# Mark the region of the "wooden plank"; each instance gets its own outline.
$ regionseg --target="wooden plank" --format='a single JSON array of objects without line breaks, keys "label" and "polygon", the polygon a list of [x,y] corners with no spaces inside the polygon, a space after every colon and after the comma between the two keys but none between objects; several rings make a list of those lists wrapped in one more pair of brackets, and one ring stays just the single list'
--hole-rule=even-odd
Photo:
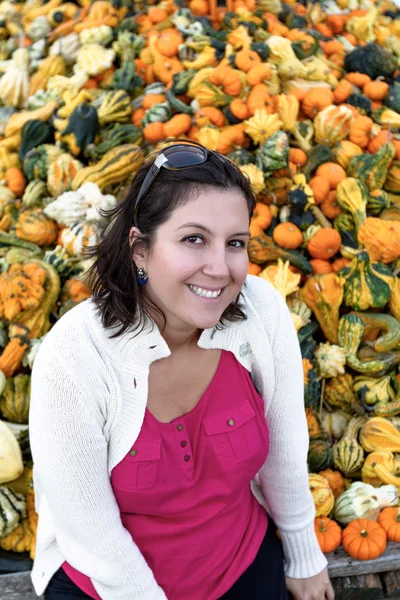
[{"label": "wooden plank", "polygon": [[29,571],[16,573],[5,575],[0,575],[0,598],[3,600],[43,600],[43,596],[37,596],[32,585]]},{"label": "wooden plank", "polygon": [[386,596],[391,597],[400,597],[400,571],[398,570],[396,571],[390,571],[382,574],[381,577],[383,584]]},{"label": "wooden plank", "polygon": [[400,570],[400,543],[389,542],[386,550],[381,556],[373,560],[363,561],[359,561],[348,556],[341,546],[332,553],[327,554],[329,575],[332,578],[367,574],[370,573],[378,573],[390,571]]}]

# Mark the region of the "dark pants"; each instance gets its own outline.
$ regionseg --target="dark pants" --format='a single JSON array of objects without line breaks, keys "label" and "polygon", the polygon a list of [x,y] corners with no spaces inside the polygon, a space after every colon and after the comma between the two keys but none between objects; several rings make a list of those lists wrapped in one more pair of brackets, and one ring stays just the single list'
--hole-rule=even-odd
[{"label": "dark pants", "polygon": [[[283,556],[282,545],[276,534],[276,528],[270,517],[268,529],[258,553],[254,561],[236,582],[231,589],[222,596],[219,600],[289,600],[290,597],[286,588],[283,566]],[[79,589],[60,568],[54,575],[44,593],[45,600],[91,600],[89,596]]]}]

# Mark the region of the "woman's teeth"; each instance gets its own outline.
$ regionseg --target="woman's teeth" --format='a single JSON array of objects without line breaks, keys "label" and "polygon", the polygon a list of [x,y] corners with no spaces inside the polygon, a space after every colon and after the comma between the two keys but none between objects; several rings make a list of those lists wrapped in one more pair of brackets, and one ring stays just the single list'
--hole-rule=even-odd
[{"label": "woman's teeth", "polygon": [[197,295],[207,298],[216,298],[221,294],[222,290],[222,289],[214,291],[207,290],[193,285],[189,283],[189,288]]}]

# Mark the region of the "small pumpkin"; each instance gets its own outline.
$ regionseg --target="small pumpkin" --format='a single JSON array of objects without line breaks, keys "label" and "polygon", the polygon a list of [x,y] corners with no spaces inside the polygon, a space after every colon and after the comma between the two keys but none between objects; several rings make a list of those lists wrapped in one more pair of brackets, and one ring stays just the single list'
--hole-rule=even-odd
[{"label": "small pumpkin", "polygon": [[341,181],[346,178],[346,171],[340,165],[333,162],[326,162],[319,165],[315,172],[316,176],[320,176],[324,177],[329,181],[331,190],[335,190]]},{"label": "small pumpkin", "polygon": [[333,552],[340,544],[342,539],[342,531],[340,526],[334,520],[327,517],[316,517],[314,524],[315,532],[321,549],[323,553]]},{"label": "small pumpkin", "polygon": [[357,519],[348,524],[343,533],[342,543],[345,551],[353,558],[360,560],[371,560],[376,558],[382,554],[385,550],[387,545],[387,536],[385,531],[379,523],[366,519]]},{"label": "small pumpkin", "polygon": [[386,532],[388,541],[396,542],[400,542],[400,509],[397,507],[385,507],[380,513],[377,518],[377,522],[384,530]]},{"label": "small pumpkin", "polygon": [[326,260],[332,258],[339,250],[342,243],[342,240],[339,232],[332,228],[321,228],[311,237],[308,243],[307,249],[313,258]]},{"label": "small pumpkin", "polygon": [[378,80],[374,80],[376,81],[371,81],[366,83],[363,87],[363,93],[371,100],[375,101],[379,101],[384,99],[388,93],[389,89],[389,85],[384,81]]},{"label": "small pumpkin", "polygon": [[328,481],[333,493],[335,498],[339,497],[345,490],[345,486],[344,479],[342,475],[339,471],[333,470],[329,468],[319,472],[319,475],[323,476]]},{"label": "small pumpkin", "polygon": [[11,167],[6,170],[4,176],[8,187],[16,196],[18,198],[22,197],[24,191],[26,186],[26,182],[24,174],[22,170],[16,167]]},{"label": "small pumpkin", "polygon": [[301,246],[303,242],[303,234],[301,230],[294,224],[289,221],[278,224],[274,229],[272,235],[273,239],[280,247],[294,250]]},{"label": "small pumpkin", "polygon": [[313,176],[309,182],[309,185],[313,191],[314,199],[317,204],[320,204],[325,201],[328,195],[330,188],[330,184],[329,180],[325,177],[319,176]]}]

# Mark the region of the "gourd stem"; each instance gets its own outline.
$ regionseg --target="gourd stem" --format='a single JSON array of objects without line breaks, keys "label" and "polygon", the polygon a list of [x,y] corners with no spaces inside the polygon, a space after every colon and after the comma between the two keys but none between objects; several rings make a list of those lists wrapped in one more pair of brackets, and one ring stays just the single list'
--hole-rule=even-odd
[{"label": "gourd stem", "polygon": [[323,405],[324,397],[325,385],[326,381],[324,377],[322,380],[321,386],[320,399],[319,412],[319,416],[322,417]]},{"label": "gourd stem", "polygon": [[331,222],[327,219],[326,218],[322,212],[317,206],[311,205],[310,204],[309,209],[315,217],[318,223],[324,228],[332,228],[332,226]]}]

